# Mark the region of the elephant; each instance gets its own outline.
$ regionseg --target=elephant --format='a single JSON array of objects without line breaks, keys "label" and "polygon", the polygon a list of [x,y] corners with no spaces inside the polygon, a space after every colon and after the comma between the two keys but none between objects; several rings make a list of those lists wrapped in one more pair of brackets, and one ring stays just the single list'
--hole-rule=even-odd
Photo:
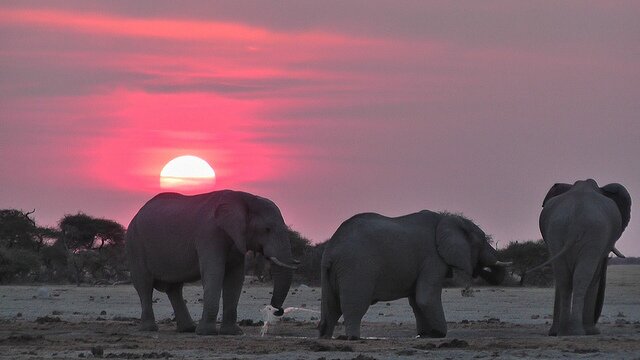
[{"label": "elephant", "polygon": [[321,262],[321,320],[318,327],[320,338],[332,338],[335,326],[340,316],[344,315],[345,335],[337,338],[351,340],[359,339],[361,321],[369,306],[377,302],[408,298],[416,319],[418,337],[445,337],[448,330],[441,301],[441,293],[444,282],[452,267],[474,277],[481,276],[495,285],[504,279],[506,263],[498,261],[496,250],[490,246],[487,236],[476,224],[460,215],[423,211],[393,218],[374,213],[365,213],[356,215],[342,223],[326,245]]},{"label": "elephant", "polygon": [[[132,282],[139,296],[142,309],[140,331],[157,331],[152,305],[153,288],[166,293],[174,310],[178,332],[195,332],[200,335],[213,335],[218,334],[239,335],[243,332],[237,324],[237,307],[244,280],[244,265],[245,253],[250,250],[264,254],[274,265],[272,269],[274,285],[270,304],[276,309],[274,315],[283,315],[282,305],[288,293],[297,261],[292,258],[290,241],[285,223],[278,207],[270,200],[242,191],[222,190],[190,196],[174,193],[162,193],[149,200],[132,219],[126,234],[126,251],[130,269]],[[204,292],[202,316],[196,327],[191,318],[182,295],[183,284],[201,279]],[[216,324],[221,294],[223,302],[222,323],[218,331]]]},{"label": "elephant", "polygon": [[552,264],[555,281],[555,295],[553,317],[553,322],[549,332],[551,336],[600,334],[596,324],[601,313],[604,299],[608,255],[612,250],[617,256],[625,257],[613,247],[630,221],[631,197],[623,185],[612,183],[600,188],[594,179],[587,179],[570,184],[558,183],[551,187],[544,199],[539,220],[540,231],[550,253],[550,259],[530,271]]}]

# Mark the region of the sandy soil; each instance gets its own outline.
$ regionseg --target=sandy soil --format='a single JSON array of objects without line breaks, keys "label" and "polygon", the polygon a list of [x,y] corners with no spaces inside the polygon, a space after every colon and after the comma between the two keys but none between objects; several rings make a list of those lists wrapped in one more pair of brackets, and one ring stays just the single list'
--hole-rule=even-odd
[{"label": "sandy soil", "polygon": [[[73,358],[170,359],[402,359],[425,358],[443,359],[522,358],[593,358],[640,359],[640,266],[610,266],[607,293],[600,325],[601,335],[594,336],[557,338],[546,336],[552,312],[553,288],[476,288],[473,297],[462,297],[460,289],[448,289],[442,293],[449,330],[446,339],[414,339],[414,318],[406,299],[372,305],[365,318],[361,333],[368,338],[358,341],[318,340],[316,327],[321,294],[319,289],[302,285],[293,287],[285,305],[310,310],[290,312],[286,319],[271,326],[264,337],[260,336],[261,327],[248,324],[262,320],[261,310],[270,298],[270,288],[247,281],[239,304],[239,320],[243,320],[244,336],[203,336],[176,333],[169,301],[163,293],[156,293],[154,307],[160,328],[158,332],[140,332],[135,329],[140,305],[131,285],[92,287],[58,286],[0,286],[0,358],[49,359]],[[202,289],[196,285],[185,286],[185,296],[194,319],[200,318]],[[338,327],[335,334],[343,334],[343,327]]]}]

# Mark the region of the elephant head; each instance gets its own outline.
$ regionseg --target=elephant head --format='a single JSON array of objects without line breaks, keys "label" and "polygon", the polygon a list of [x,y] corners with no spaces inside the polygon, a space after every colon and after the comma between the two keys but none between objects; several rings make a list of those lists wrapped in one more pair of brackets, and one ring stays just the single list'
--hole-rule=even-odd
[{"label": "elephant head", "polygon": [[439,256],[451,267],[456,268],[473,277],[480,276],[493,285],[498,285],[503,281],[506,273],[505,268],[509,263],[500,262],[497,258],[497,251],[489,244],[487,235],[475,224],[471,221],[461,216],[447,213],[443,213],[442,218],[438,224],[436,230],[436,246]]},{"label": "elephant head", "polygon": [[271,305],[280,310],[290,288],[293,272],[296,268],[296,262],[292,257],[290,241],[285,223],[278,207],[270,200],[245,193],[234,192],[225,195],[216,208],[215,213],[216,224],[222,229],[233,242],[238,250],[243,254],[250,250],[262,254],[273,263],[272,270],[272,275],[274,286]]},{"label": "elephant head", "polygon": [[557,183],[552,186],[543,200],[543,207],[553,198],[563,194],[568,191],[574,188],[595,191],[605,196],[614,201],[621,215],[621,225],[620,234],[624,231],[630,221],[631,203],[631,199],[630,195],[624,186],[617,183],[613,183],[600,187],[598,185],[596,181],[592,179],[588,179],[583,181],[577,181],[572,185],[564,183]]}]

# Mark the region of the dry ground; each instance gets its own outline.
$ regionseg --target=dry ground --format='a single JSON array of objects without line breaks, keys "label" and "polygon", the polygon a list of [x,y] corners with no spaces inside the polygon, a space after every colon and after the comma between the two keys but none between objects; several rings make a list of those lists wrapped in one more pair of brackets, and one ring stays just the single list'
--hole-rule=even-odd
[{"label": "dry ground", "polygon": [[[361,333],[368,338],[360,341],[318,340],[316,326],[319,315],[311,311],[293,311],[286,320],[271,326],[264,337],[260,336],[261,327],[245,325],[250,320],[256,322],[262,319],[260,311],[270,298],[270,288],[246,282],[239,307],[239,320],[245,319],[244,336],[201,336],[175,333],[170,303],[164,294],[156,293],[155,315],[160,321],[160,331],[153,333],[136,331],[139,308],[137,296],[131,285],[94,287],[56,286],[0,286],[0,358],[15,359],[106,358],[129,359],[135,358],[208,359],[407,359],[430,358],[438,359],[529,358],[593,358],[640,359],[640,266],[610,266],[607,292],[600,327],[602,334],[597,336],[556,338],[546,336],[552,311],[553,288],[476,288],[474,297],[462,297],[459,289],[447,289],[443,293],[443,301],[450,331],[445,339],[414,339],[414,318],[406,299],[373,305],[366,316]],[[319,310],[320,289],[295,285],[285,305],[314,310]],[[198,320],[202,290],[198,285],[185,286],[185,297],[194,318]],[[343,334],[343,329],[338,327],[335,334]]]}]

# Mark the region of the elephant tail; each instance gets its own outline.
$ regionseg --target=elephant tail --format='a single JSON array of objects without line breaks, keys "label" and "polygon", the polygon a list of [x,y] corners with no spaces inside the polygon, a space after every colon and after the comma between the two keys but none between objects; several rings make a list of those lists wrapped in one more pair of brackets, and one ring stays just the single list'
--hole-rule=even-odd
[{"label": "elephant tail", "polygon": [[540,269],[550,264],[562,256],[573,247],[576,243],[578,243],[580,239],[582,239],[584,232],[583,232],[576,236],[570,236],[568,241],[564,245],[562,249],[559,252],[543,263],[539,265],[525,271],[525,274],[527,274]]},{"label": "elephant tail", "polygon": [[336,319],[336,314],[341,314],[339,295],[336,289],[331,285],[331,271],[329,266],[325,266],[323,265],[321,269],[321,289],[322,293],[321,300],[321,319],[318,326],[319,334],[320,338],[332,338],[333,330],[340,315],[338,315]]}]

